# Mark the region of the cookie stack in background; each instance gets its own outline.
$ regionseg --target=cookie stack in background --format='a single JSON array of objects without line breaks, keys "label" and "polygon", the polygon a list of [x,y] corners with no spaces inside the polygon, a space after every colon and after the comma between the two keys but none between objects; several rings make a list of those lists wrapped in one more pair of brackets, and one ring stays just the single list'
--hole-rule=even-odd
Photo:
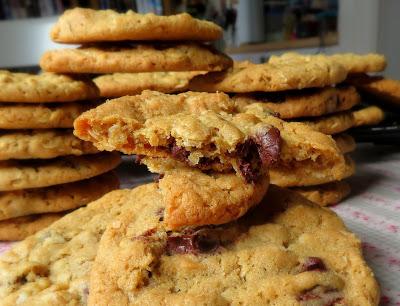
[{"label": "cookie stack in background", "polygon": [[173,16],[157,16],[153,14],[141,15],[131,11],[122,14],[109,10],[98,11],[90,9],[75,8],[65,11],[51,31],[51,37],[54,42],[70,44],[82,44],[80,48],[49,51],[44,54],[40,62],[41,68],[46,71],[61,73],[79,73],[102,74],[94,79],[102,97],[118,97],[129,94],[140,94],[143,89],[152,89],[164,92],[178,92],[186,90],[188,82],[192,77],[211,71],[219,71],[229,68],[232,64],[232,60],[227,56],[215,50],[203,42],[216,40],[222,37],[222,29],[213,23],[196,19],[185,13]]},{"label": "cookie stack in background", "polygon": [[87,204],[119,186],[118,178],[112,172],[106,173],[118,165],[120,159],[118,155],[113,153],[99,153],[94,146],[75,137],[72,132],[73,120],[84,111],[96,105],[89,101],[98,97],[98,88],[89,80],[79,80],[66,76],[47,73],[36,75],[0,71],[0,236],[0,240],[20,240],[47,226],[64,215],[68,211]]},{"label": "cookie stack in background", "polygon": [[[193,78],[188,86],[190,90],[211,92],[220,91],[230,93],[237,102],[244,105],[261,103],[265,107],[279,114],[282,119],[293,122],[301,122],[324,134],[331,135],[346,159],[346,167],[340,175],[331,175],[318,166],[318,160],[314,160],[313,167],[309,164],[302,167],[282,163],[271,171],[271,181],[279,186],[293,188],[311,200],[323,206],[335,204],[349,194],[351,186],[342,179],[351,176],[354,172],[354,163],[348,155],[356,146],[353,138],[343,132],[355,126],[374,123],[382,119],[376,114],[373,121],[369,115],[367,120],[365,114],[369,114],[377,109],[366,108],[357,111],[353,110],[360,102],[360,96],[354,87],[344,83],[349,73],[380,71],[385,68],[386,63],[383,56],[373,54],[369,55],[339,54],[332,56],[317,55],[313,56],[306,56],[293,53],[288,53],[281,56],[272,56],[268,63],[258,65],[248,62],[237,62],[230,71],[223,73],[213,73]],[[299,71],[307,65],[307,70]]]}]

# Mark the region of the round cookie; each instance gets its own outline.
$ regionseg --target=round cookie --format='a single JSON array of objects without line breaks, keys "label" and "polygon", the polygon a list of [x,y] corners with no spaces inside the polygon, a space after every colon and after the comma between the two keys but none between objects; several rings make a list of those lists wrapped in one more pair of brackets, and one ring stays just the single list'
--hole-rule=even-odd
[{"label": "round cookie", "polygon": [[69,128],[73,127],[73,121],[83,112],[96,106],[96,104],[85,102],[81,103],[69,102],[70,103],[54,104],[24,104],[4,103],[0,104],[0,129],[39,129],[62,128]]},{"label": "round cookie", "polygon": [[380,122],[384,120],[385,115],[382,109],[376,106],[370,106],[353,112],[354,119],[356,127],[360,126],[369,125],[376,125],[380,123]]},{"label": "round cookie", "polygon": [[63,217],[65,215],[62,213],[55,213],[53,214],[46,214],[25,216],[11,219],[7,220],[0,221],[0,241],[13,241],[22,240],[29,236],[34,234],[39,231],[49,226],[49,225]]},{"label": "round cookie", "polygon": [[231,93],[268,92],[272,92],[290,90],[297,90],[307,88],[328,86],[342,82],[346,78],[347,74],[343,66],[333,61],[325,61],[319,62],[285,62],[256,64],[249,62],[235,62],[233,68],[223,72],[219,72],[209,73],[203,76],[198,76],[192,79],[189,84],[189,89],[194,91],[207,92],[215,92],[219,91]]},{"label": "round cookie", "polygon": [[0,160],[19,159],[47,159],[54,158],[59,156],[93,154],[99,152],[90,142],[83,141],[74,136],[72,130],[52,130],[45,129],[41,130],[33,130],[14,132],[0,132]]},{"label": "round cookie", "polygon": [[43,70],[59,73],[92,73],[96,74],[113,73],[119,72],[124,73],[146,72],[169,71],[220,71],[230,67],[233,61],[226,55],[217,51],[209,46],[192,43],[166,44],[145,44],[123,43],[124,44],[111,46],[107,45],[94,45],[84,46],[77,49],[60,49],[45,52],[41,58],[40,65]]},{"label": "round cookie", "polygon": [[334,181],[341,180],[355,174],[355,164],[349,155],[345,155],[344,158],[345,162],[341,168],[333,170],[333,166],[330,170],[329,163],[326,165],[321,165],[321,162],[317,160],[305,162],[280,163],[269,170],[271,183],[283,187],[313,186],[323,184]]},{"label": "round cookie", "polygon": [[342,134],[333,135],[333,139],[334,139],[340,151],[344,154],[352,152],[356,149],[356,143],[354,138],[350,135],[345,133],[340,133]]},{"label": "round cookie", "polygon": [[345,226],[338,216],[330,210],[319,207],[293,192],[272,186],[267,195],[254,210],[236,222],[212,227],[190,228],[179,232],[166,230],[162,221],[153,213],[163,205],[148,198],[149,205],[140,211],[136,209],[128,211],[109,224],[101,240],[90,278],[89,305],[284,305],[379,305],[379,288],[372,272],[362,257],[361,242]]},{"label": "round cookie", "polygon": [[288,52],[278,56],[274,55],[270,57],[269,62],[272,63],[276,63],[292,61],[302,62],[313,62],[334,61],[341,65],[346,69],[347,73],[355,73],[376,72],[383,71],[386,67],[386,59],[384,55],[373,53],[365,54],[363,55],[351,53],[341,53],[330,55],[323,54],[309,55],[303,55],[298,53],[292,52]]},{"label": "round cookie", "polygon": [[102,75],[97,77],[93,80],[99,89],[100,91],[100,96],[105,97],[121,97],[127,95],[134,95],[139,94],[145,89],[153,90],[165,93],[182,92],[186,90],[190,80],[197,75],[205,74],[205,71],[179,71],[177,72],[155,72],[133,73],[116,73],[108,75]]},{"label": "round cookie", "polygon": [[301,121],[301,122],[322,133],[329,135],[337,134],[345,131],[351,128],[355,125],[355,119],[352,111],[346,111],[344,112],[338,113],[325,116],[319,118],[315,118],[314,120],[305,121]]},{"label": "round cookie", "polygon": [[345,81],[353,85],[362,92],[369,94],[379,101],[383,101],[395,106],[400,106],[400,81],[398,80],[389,79],[379,76],[369,76],[366,74],[357,74],[349,76]]},{"label": "round cookie", "polygon": [[[219,174],[205,178],[206,174],[188,176],[185,172],[176,171],[165,175],[165,184],[162,177],[158,183],[147,184],[131,189],[113,191],[105,195],[100,199],[72,212],[46,229],[13,246],[11,250],[1,256],[0,261],[0,272],[3,280],[0,284],[0,297],[3,305],[14,305],[18,302],[37,305],[59,305],[67,302],[74,305],[86,304],[87,296],[89,292],[89,278],[91,267],[97,252],[98,243],[108,223],[115,221],[117,216],[124,215],[127,210],[145,211],[155,203],[163,204],[154,211],[150,212],[170,225],[170,220],[173,215],[169,214],[170,208],[177,211],[180,204],[184,205],[187,209],[185,217],[189,216],[184,223],[191,220],[198,222],[207,223],[209,217],[211,212],[216,212],[219,204],[221,212],[226,212],[219,216],[239,216],[231,213],[245,211],[240,205],[242,201],[247,205],[257,204],[265,191],[265,185],[251,185],[239,184],[239,179],[233,174]],[[208,213],[205,209],[203,215],[197,214],[207,207],[207,203],[213,204]],[[191,187],[199,185],[203,186],[201,190]],[[30,271],[30,277],[25,279],[26,271]],[[190,185],[173,184],[174,181]],[[192,201],[185,202],[185,198]],[[49,272],[44,275],[43,270]]]},{"label": "round cookie", "polygon": [[347,182],[343,181],[337,181],[331,182],[326,184],[313,186],[304,187],[300,187],[290,188],[294,191],[300,194],[309,200],[321,206],[325,206],[338,204],[340,201],[349,195],[351,191],[350,186]]},{"label": "round cookie", "polygon": [[119,181],[115,174],[111,172],[82,181],[40,188],[0,192],[0,220],[8,219],[33,214],[47,213],[64,211],[76,208],[87,204],[99,198],[106,193],[119,187]]},{"label": "round cookie", "polygon": [[48,160],[12,160],[0,162],[0,191],[8,191],[32,188],[37,188],[72,182],[85,179],[104,173],[117,167],[120,162],[120,156],[116,153],[98,153],[98,154],[78,156],[69,156]]},{"label": "round cookie", "polygon": [[258,102],[262,103],[268,108],[274,112],[279,113],[279,117],[283,119],[290,119],[304,117],[314,117],[347,110],[360,102],[360,97],[354,87],[348,86],[342,86],[338,87],[327,87],[319,89],[305,89],[298,91],[294,91],[271,93],[255,93],[234,95],[233,100],[240,106]]},{"label": "round cookie", "polygon": [[37,75],[22,73],[15,73],[3,70],[0,70],[0,102],[12,102],[35,103],[58,102],[68,102],[80,100],[85,100],[97,98],[100,93],[94,83],[88,79],[76,79],[71,76],[62,75],[50,73],[44,73]]},{"label": "round cookie", "polygon": [[82,8],[74,8],[64,12],[53,27],[50,34],[52,40],[61,43],[70,43],[77,44],[93,42],[137,40],[194,40],[207,41],[216,40],[222,37],[223,31],[219,26],[209,21],[197,19],[186,13],[167,16],[159,16],[152,13],[144,14],[139,14],[130,10],[125,13],[119,13],[112,10],[97,10]]}]

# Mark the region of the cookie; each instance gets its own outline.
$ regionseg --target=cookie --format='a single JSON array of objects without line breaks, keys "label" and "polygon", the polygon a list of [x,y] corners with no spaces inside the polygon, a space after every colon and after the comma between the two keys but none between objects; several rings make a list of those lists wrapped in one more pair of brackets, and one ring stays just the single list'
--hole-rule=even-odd
[{"label": "cookie", "polygon": [[[231,214],[235,218],[239,217],[245,205],[259,202],[265,190],[265,185],[246,185],[233,175],[218,175],[208,178],[203,175],[189,175],[185,172],[176,171],[166,174],[159,182],[140,186],[131,190],[122,190],[112,191],[96,201],[67,215],[44,230],[28,238],[15,246],[0,258],[0,273],[2,277],[0,284],[0,297],[3,305],[27,304],[40,305],[46,304],[57,305],[67,303],[74,305],[85,304],[89,290],[88,286],[90,270],[97,252],[98,243],[108,223],[113,221],[119,215],[124,214],[128,210],[144,211],[155,203],[159,204],[161,208],[151,212],[174,228],[175,220],[181,220],[179,224],[185,224],[190,220],[201,220],[207,224],[208,218],[216,218],[210,213],[218,213],[222,220]],[[179,204],[188,209],[185,215],[181,217]],[[225,208],[218,211],[218,205]],[[184,185],[174,183],[174,181],[184,183]],[[201,189],[191,188],[200,185]],[[213,204],[209,208],[206,204]],[[182,219],[188,217],[192,219]]]},{"label": "cookie", "polygon": [[77,44],[93,42],[112,41],[141,40],[191,40],[208,41],[220,39],[223,33],[222,28],[211,22],[194,18],[186,13],[167,16],[159,16],[152,13],[144,14],[139,14],[130,10],[125,13],[119,13],[112,10],[97,10],[81,8],[74,8],[64,12],[53,27],[50,34],[51,39],[56,42]]},{"label": "cookie", "polygon": [[319,185],[347,178],[355,173],[355,164],[351,157],[345,154],[345,162],[344,166],[339,168],[338,165],[332,172],[329,168],[329,164],[322,164],[317,160],[313,162],[309,161],[286,163],[282,163],[270,168],[269,174],[271,183],[283,187],[311,186],[315,185]]},{"label": "cookie", "polygon": [[337,134],[345,131],[351,128],[355,125],[355,117],[353,112],[349,111],[344,111],[346,112],[337,113],[329,115],[316,118],[312,120],[300,121],[303,123],[322,133],[329,135]]},{"label": "cookie", "polygon": [[69,156],[48,160],[12,160],[0,162],[0,191],[8,191],[43,187],[72,182],[89,178],[106,172],[116,167],[120,162],[120,156],[116,153],[101,153],[97,154],[80,156]]},{"label": "cookie", "polygon": [[127,95],[134,95],[139,94],[144,90],[148,89],[166,93],[181,92],[186,91],[190,80],[197,75],[205,74],[205,71],[179,71],[177,72],[155,72],[133,73],[116,73],[108,75],[102,75],[97,77],[93,80],[99,89],[101,97],[119,97]]},{"label": "cookie", "polygon": [[[127,154],[137,154],[152,157],[168,157],[205,170],[225,171],[233,168],[241,175],[250,180],[259,173],[260,166],[259,159],[264,167],[277,159],[289,163],[296,161],[312,161],[319,160],[320,164],[328,165],[331,172],[341,171],[344,167],[344,158],[332,139],[300,123],[287,123],[273,116],[259,103],[251,104],[239,111],[233,100],[223,93],[210,94],[189,92],[177,95],[169,95],[145,90],[141,95],[115,99],[83,114],[76,120],[74,133],[81,139],[93,142],[95,146],[102,150],[117,150]],[[279,141],[278,134],[274,129],[278,129],[282,141]],[[281,143],[282,151],[277,155]],[[265,136],[259,137],[263,132]]]},{"label": "cookie", "polygon": [[293,192],[272,186],[262,203],[252,212],[235,222],[213,227],[190,228],[182,231],[168,231],[153,212],[160,208],[160,203],[152,202],[141,211],[136,210],[128,211],[109,224],[101,240],[90,278],[89,305],[370,305],[379,305],[379,288],[373,273],[363,258],[360,240],[348,230],[338,216],[330,210],[319,207]]},{"label": "cookie", "polygon": [[363,55],[351,53],[341,53],[330,55],[321,54],[313,55],[304,55],[297,53],[293,52],[289,52],[283,54],[279,56],[271,56],[269,60],[270,63],[279,63],[291,61],[296,62],[315,62],[334,61],[343,66],[349,74],[354,73],[376,72],[383,71],[386,67],[386,60],[385,56],[381,54],[371,53]]},{"label": "cookie", "polygon": [[347,110],[360,102],[360,97],[354,87],[350,86],[342,86],[338,87],[327,87],[319,89],[305,89],[298,91],[291,91],[271,93],[262,93],[238,94],[232,98],[239,104],[244,105],[257,102],[262,102],[267,107],[273,111],[279,113],[279,117],[283,119],[290,119],[302,117],[314,117]]},{"label": "cookie", "polygon": [[303,187],[296,187],[291,189],[300,194],[304,197],[313,202],[321,206],[325,206],[338,204],[342,200],[349,195],[351,190],[349,184],[345,181],[337,181],[325,184],[313,186]]},{"label": "cookie", "polygon": [[88,79],[78,79],[71,76],[61,75],[50,73],[44,73],[37,75],[22,73],[15,73],[3,70],[0,70],[0,102],[13,102],[34,103],[57,102],[67,102],[81,100],[94,99],[98,97],[99,92],[95,84]]},{"label": "cookie", "polygon": [[22,240],[29,236],[34,234],[39,231],[47,227],[54,222],[60,219],[64,214],[62,213],[55,213],[53,214],[48,214],[34,215],[19,217],[11,219],[0,221],[0,241],[13,241]]},{"label": "cookie", "polygon": [[215,92],[219,91],[232,93],[267,92],[271,92],[289,90],[295,90],[316,87],[323,87],[339,83],[345,79],[347,74],[343,66],[333,61],[325,61],[319,62],[309,61],[300,64],[296,62],[285,62],[256,64],[249,62],[235,62],[234,67],[225,72],[219,72],[209,73],[203,76],[198,76],[192,79],[189,84],[189,89],[194,91],[207,92]]},{"label": "cookie", "polygon": [[33,130],[14,132],[0,132],[0,160],[19,159],[48,159],[60,156],[73,155],[80,155],[97,153],[98,151],[91,143],[83,141],[75,137],[70,129],[64,130],[52,130],[45,129],[41,130]]},{"label": "cookie", "polygon": [[18,104],[4,103],[0,104],[0,129],[40,129],[63,128],[69,128],[73,127],[73,121],[83,112],[96,106],[96,104],[86,102],[80,103],[68,102],[70,103],[54,104]]},{"label": "cookie", "polygon": [[41,188],[19,190],[4,192],[0,192],[0,220],[3,220],[27,215],[45,213],[64,211],[74,209],[87,204],[99,198],[106,193],[119,187],[119,181],[115,174],[110,172],[105,174],[81,181]]},{"label": "cookie", "polygon": [[354,120],[355,122],[355,126],[373,125],[377,125],[378,124],[382,121],[384,120],[385,115],[382,109],[376,106],[369,106],[356,111],[353,111]]},{"label": "cookie", "polygon": [[356,144],[355,140],[351,135],[344,133],[339,133],[341,134],[333,135],[333,139],[334,139],[340,151],[344,154],[352,152],[356,149]]},{"label": "cookie", "polygon": [[93,203],[72,212],[38,233],[13,246],[11,250],[2,255],[0,262],[0,272],[3,276],[3,280],[0,284],[0,294],[3,305],[14,305],[18,303],[22,305],[51,305],[69,304],[74,305],[86,304],[86,297],[88,293],[88,283],[91,266],[97,251],[98,242],[105,229],[106,224],[122,213],[121,207],[127,204],[128,195],[132,195],[131,207],[135,202],[135,196],[140,196],[140,192],[147,187],[141,187],[132,191],[126,190],[112,191]]},{"label": "cookie", "polygon": [[126,43],[118,45],[108,45],[104,44],[84,46],[77,49],[60,49],[45,52],[41,58],[40,65],[43,70],[59,73],[114,73],[119,72],[123,73],[142,72],[173,71],[220,71],[230,67],[233,61],[227,56],[217,51],[209,46],[192,43],[166,44],[140,44]]},{"label": "cookie", "polygon": [[386,78],[379,76],[369,76],[366,74],[356,74],[354,75],[350,75],[346,80],[346,82],[352,84],[359,90],[372,96],[379,101],[387,102],[392,105],[399,106],[400,104],[400,81]]}]

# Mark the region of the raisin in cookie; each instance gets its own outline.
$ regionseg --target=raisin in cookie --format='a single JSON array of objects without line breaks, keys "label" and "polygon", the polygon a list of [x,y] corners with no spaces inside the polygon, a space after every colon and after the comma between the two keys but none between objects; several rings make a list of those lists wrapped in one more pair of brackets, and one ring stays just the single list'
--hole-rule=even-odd
[{"label": "raisin in cookie", "polygon": [[89,305],[290,305],[379,305],[379,288],[372,272],[363,259],[360,241],[346,229],[343,223],[332,211],[319,207],[290,191],[272,186],[264,200],[256,209],[235,222],[212,227],[187,228],[180,231],[168,231],[154,212],[162,207],[159,202],[153,201],[141,211],[128,211],[109,224],[101,240],[90,278]]}]

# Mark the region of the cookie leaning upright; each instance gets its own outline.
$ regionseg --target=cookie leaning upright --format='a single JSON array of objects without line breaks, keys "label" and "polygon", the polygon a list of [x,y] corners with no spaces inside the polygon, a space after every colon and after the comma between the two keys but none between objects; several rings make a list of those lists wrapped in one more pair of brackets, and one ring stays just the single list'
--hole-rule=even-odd
[{"label": "cookie leaning upright", "polygon": [[[224,54],[201,42],[215,40],[222,37],[222,29],[213,23],[196,19],[187,14],[182,14],[170,16],[159,16],[152,14],[138,14],[131,11],[124,13],[118,13],[111,10],[98,10],[75,8],[64,13],[54,27],[51,36],[54,41],[62,43],[79,43],[84,45],[76,49],[68,49],[48,51],[42,57],[40,63],[42,70],[61,73],[126,73],[172,71],[219,71],[229,68],[232,64],[232,60]],[[193,42],[184,42],[189,40]]]}]

